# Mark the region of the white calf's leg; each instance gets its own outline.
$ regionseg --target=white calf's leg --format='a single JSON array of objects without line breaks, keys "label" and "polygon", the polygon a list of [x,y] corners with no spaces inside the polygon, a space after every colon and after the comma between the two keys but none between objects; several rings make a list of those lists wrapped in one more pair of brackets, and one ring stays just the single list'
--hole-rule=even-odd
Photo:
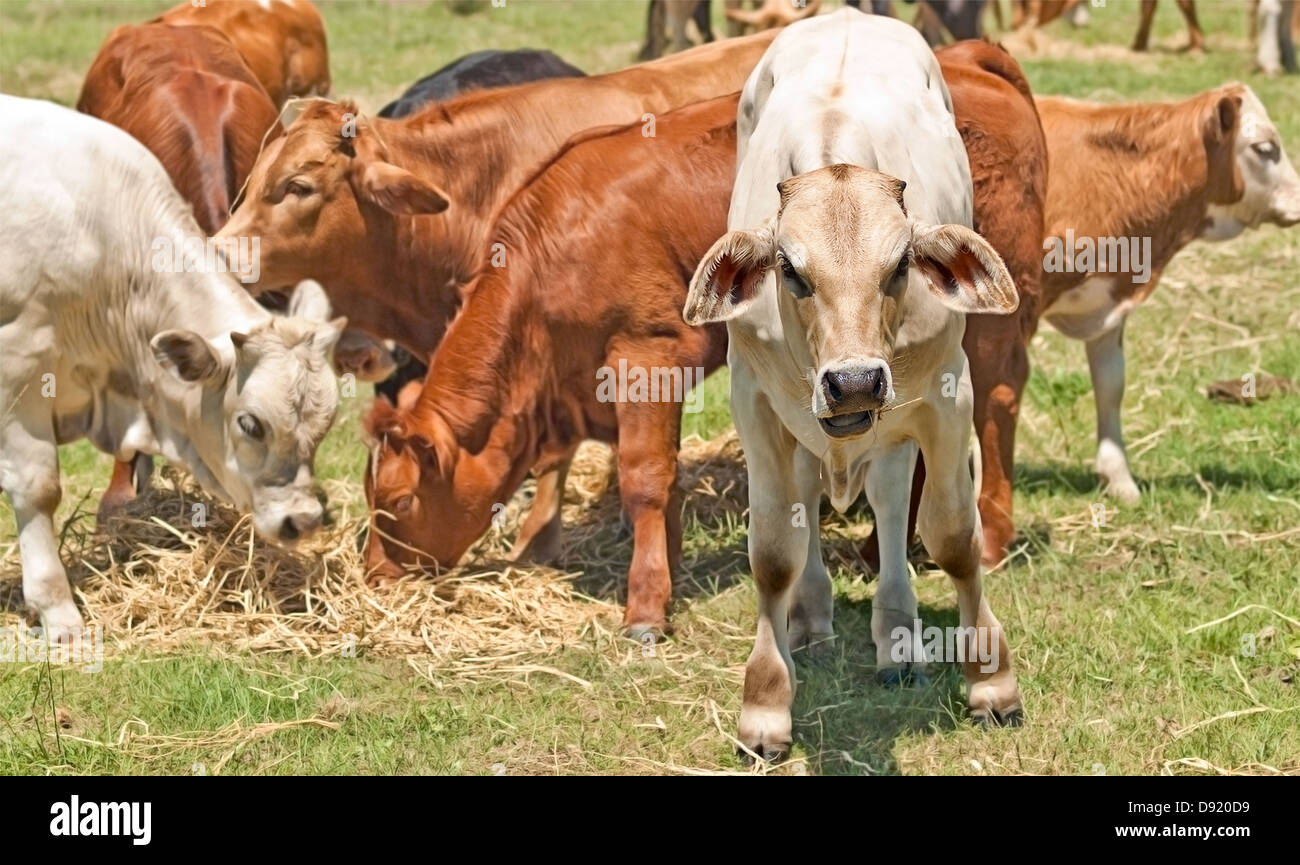
[{"label": "white calf's leg", "polygon": [[26,603],[38,612],[49,637],[58,638],[78,632],[83,628],[83,621],[74,601],[65,571],[59,558],[59,545],[52,518],[61,496],[57,454],[50,407],[36,390],[26,392],[10,403],[13,407],[0,426],[0,485],[8,494],[15,512],[23,574],[23,590]]},{"label": "white calf's leg", "polygon": [[797,584],[789,618],[789,646],[795,650],[828,646],[834,637],[833,624],[833,595],[831,582],[823,561],[820,545],[819,509],[822,492],[821,467],[818,458],[803,446],[796,446],[794,471],[801,509],[792,509],[791,520],[802,519],[808,527],[806,560]]},{"label": "white calf's leg", "polygon": [[907,529],[912,475],[915,467],[917,447],[909,441],[872,460],[866,479],[866,494],[875,516],[880,558],[879,582],[872,604],[871,630],[877,656],[877,677],[882,683],[893,686],[901,684],[910,677],[923,676],[924,658],[915,656],[915,624],[919,616],[907,564]]},{"label": "white calf's leg", "polygon": [[[973,718],[979,723],[1015,725],[1021,722],[1022,708],[1009,649],[1003,630],[982,593],[981,567],[982,533],[966,451],[968,437],[964,423],[946,415],[922,426],[921,447],[926,466],[926,477],[918,514],[918,529],[927,550],[949,575],[957,592],[961,632],[957,636],[963,671],[969,690],[968,698]],[[964,406],[965,418],[970,418],[969,408]]]},{"label": "white calf's leg", "polygon": [[789,652],[787,626],[793,584],[803,569],[808,549],[809,522],[792,520],[792,506],[801,501],[794,468],[796,444],[740,363],[732,368],[732,397],[733,417],[745,451],[749,484],[749,557],[758,595],[758,616],[754,646],[746,665],[738,739],[763,759],[780,760],[788,754],[792,741],[791,709],[796,685],[793,661]]},{"label": "white calf's leg", "polygon": [[1127,504],[1139,501],[1140,493],[1130,473],[1122,438],[1121,423],[1121,408],[1125,384],[1125,360],[1123,350],[1123,322],[1120,325],[1086,344],[1097,414],[1098,447],[1096,469],[1102,479],[1104,492]]}]

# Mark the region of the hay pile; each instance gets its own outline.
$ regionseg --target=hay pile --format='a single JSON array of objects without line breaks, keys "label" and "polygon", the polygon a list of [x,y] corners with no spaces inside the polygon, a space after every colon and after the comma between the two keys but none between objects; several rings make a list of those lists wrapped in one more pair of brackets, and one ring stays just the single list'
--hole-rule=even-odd
[{"label": "hay pile", "polygon": [[[592,630],[617,634],[632,538],[619,527],[620,511],[609,449],[593,444],[581,448],[568,480],[565,508],[564,560],[560,569],[516,565],[503,559],[532,494],[531,481],[509,504],[504,529],[494,530],[475,547],[461,566],[437,579],[413,577],[386,588],[367,589],[363,552],[367,526],[358,482],[326,483],[335,522],[300,550],[288,553],[254,536],[249,518],[205,495],[188,475],[169,466],[156,473],[151,490],[97,532],[92,497],[64,523],[62,553],[88,625],[101,625],[109,652],[140,648],[156,652],[210,645],[215,650],[288,652],[311,657],[353,653],[389,657],[420,657],[422,667],[467,676],[508,669],[586,638]],[[743,467],[733,433],[712,442],[692,442],[682,453],[682,487],[695,509],[744,510]],[[0,565],[0,612],[0,622],[21,610],[21,571],[16,546]],[[192,526],[195,504],[206,508],[206,526]]]}]

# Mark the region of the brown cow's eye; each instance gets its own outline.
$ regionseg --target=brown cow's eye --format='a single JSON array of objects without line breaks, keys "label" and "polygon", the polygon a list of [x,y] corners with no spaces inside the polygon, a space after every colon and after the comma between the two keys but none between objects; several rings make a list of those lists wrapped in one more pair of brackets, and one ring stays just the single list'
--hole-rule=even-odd
[{"label": "brown cow's eye", "polygon": [[259,441],[263,439],[264,435],[264,429],[260,421],[254,416],[247,414],[239,415],[238,424],[242,432],[250,438]]},{"label": "brown cow's eye", "polygon": [[413,505],[414,496],[410,495],[405,495],[395,501],[392,506],[394,514],[401,515],[409,514]]},{"label": "brown cow's eye", "polygon": [[285,186],[285,191],[286,195],[293,195],[300,198],[308,196],[312,194],[313,190],[311,186],[299,180],[292,180]]}]

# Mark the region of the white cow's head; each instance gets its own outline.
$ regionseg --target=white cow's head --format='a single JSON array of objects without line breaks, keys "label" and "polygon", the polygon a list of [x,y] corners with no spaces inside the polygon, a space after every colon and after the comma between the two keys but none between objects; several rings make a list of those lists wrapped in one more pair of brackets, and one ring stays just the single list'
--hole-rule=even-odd
[{"label": "white cow's head", "polygon": [[[321,525],[323,512],[312,487],[314,454],[332,424],[338,405],[338,391],[329,358],[347,320],[328,321],[329,303],[318,283],[304,282],[295,290],[287,316],[275,316],[246,333],[231,333],[229,347],[224,348],[189,330],[169,330],[158,334],[150,341],[157,361],[179,380],[202,388],[199,415],[187,419],[188,435],[207,472],[237,506],[252,513],[254,527],[263,537],[288,546],[314,532]],[[204,471],[195,472],[204,481]]]},{"label": "white cow's head", "polygon": [[[876,171],[849,165],[834,165],[788,179],[778,185],[781,203],[777,213],[762,229],[732,231],[719,240],[702,261],[692,281],[683,314],[686,321],[693,324],[730,319],[742,313],[766,290],[778,291],[778,303],[793,305],[794,316],[782,315],[783,321],[800,321],[813,364],[811,409],[827,436],[846,439],[870,430],[878,411],[892,400],[894,347],[908,291],[929,291],[950,309],[961,312],[1011,312],[1019,303],[1012,279],[994,249],[971,229],[958,225],[930,225],[908,216],[903,202],[904,182]],[[765,280],[768,271],[775,271],[776,280]]]},{"label": "white cow's head", "polygon": [[1285,227],[1300,223],[1300,177],[1284,151],[1280,135],[1262,103],[1251,89],[1244,85],[1236,85],[1240,90],[1242,102],[1235,146],[1235,158],[1244,183],[1244,194],[1236,203],[1209,205],[1209,223],[1201,235],[1208,240],[1222,240],[1234,237],[1247,228],[1253,228],[1267,222]]}]

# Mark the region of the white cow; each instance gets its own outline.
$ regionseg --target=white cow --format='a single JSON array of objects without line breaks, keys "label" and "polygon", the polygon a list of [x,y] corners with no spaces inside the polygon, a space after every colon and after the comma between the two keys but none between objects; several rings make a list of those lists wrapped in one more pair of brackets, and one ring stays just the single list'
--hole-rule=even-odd
[{"label": "white cow", "polygon": [[[973,398],[962,340],[965,312],[1011,312],[1018,306],[1014,283],[994,250],[970,228],[973,192],[968,163],[938,64],[920,34],[904,23],[847,9],[794,24],[778,36],[747,82],[739,107],[737,177],[726,234],[698,266],[683,313],[688,323],[728,320],[733,417],[747,457],[750,490],[749,557],[760,598],[757,637],[746,670],[739,736],[745,745],[764,758],[780,757],[789,749],[795,678],[790,650],[832,637],[832,590],[820,553],[816,516],[823,489],[841,512],[864,490],[876,516],[880,538],[880,581],[873,603],[872,630],[881,681],[895,685],[920,672],[925,655],[916,651],[917,602],[909,582],[905,548],[910,482],[919,447],[928,468],[918,524],[928,550],[955,581],[970,704],[977,720],[1018,723],[1020,701],[1005,638],[981,591],[979,523],[968,460]],[[977,639],[997,657],[983,664],[974,659]]]},{"label": "white cow", "polygon": [[328,359],[345,320],[328,321],[328,301],[318,285],[306,284],[295,293],[288,318],[274,317],[254,302],[231,274],[192,271],[170,254],[203,234],[157,159],[130,135],[106,123],[46,102],[0,96],[0,111],[9,132],[0,143],[0,379],[0,485],[9,495],[16,515],[26,603],[38,611],[51,637],[70,635],[83,627],[60,558],[53,514],[61,496],[56,445],[88,436],[100,449],[124,461],[138,452],[162,455],[188,468],[208,491],[252,512],[255,529],[272,540],[290,544],[319,527],[323,511],[313,493],[313,458],[337,410],[338,396]]}]

